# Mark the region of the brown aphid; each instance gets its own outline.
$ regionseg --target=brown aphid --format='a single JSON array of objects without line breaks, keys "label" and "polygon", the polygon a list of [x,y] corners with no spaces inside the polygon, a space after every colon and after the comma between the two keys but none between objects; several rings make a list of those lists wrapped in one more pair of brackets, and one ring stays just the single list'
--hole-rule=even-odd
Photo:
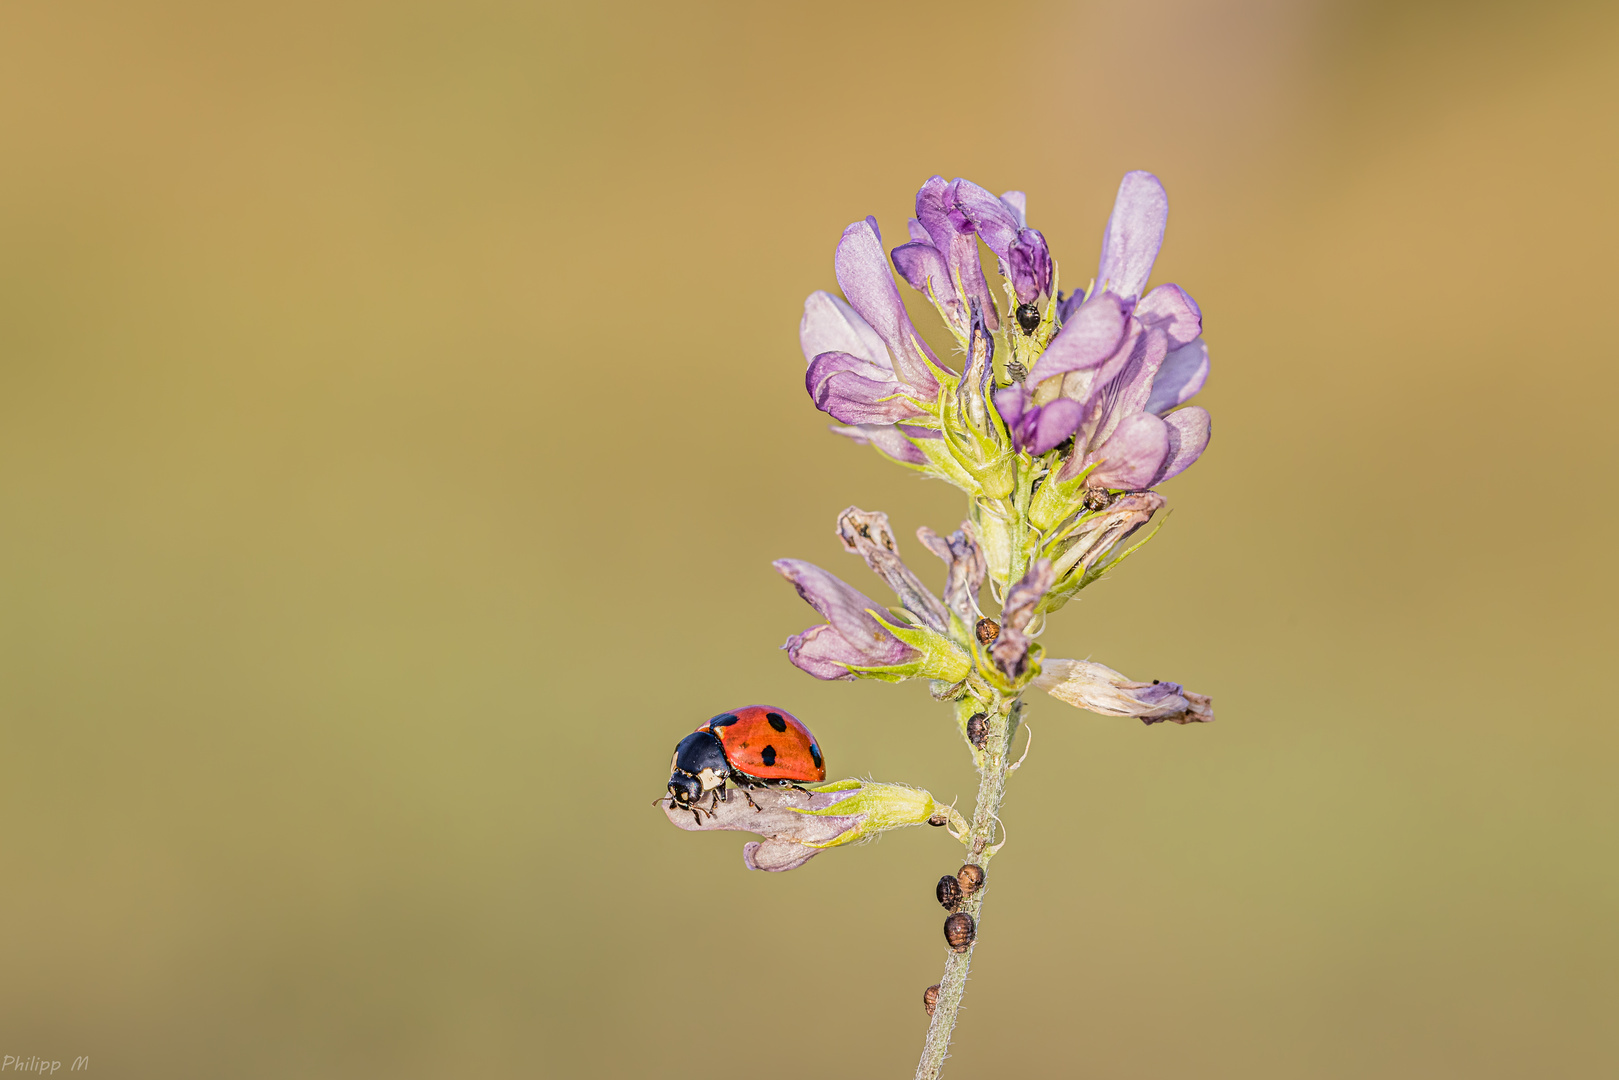
[{"label": "brown aphid", "polygon": [[948,911],[954,911],[962,899],[962,890],[958,880],[955,876],[947,875],[940,878],[936,887],[936,897],[939,903]]},{"label": "brown aphid", "polygon": [[983,713],[976,713],[969,718],[966,725],[966,735],[969,742],[976,748],[982,750],[986,745],[988,734],[987,714]]},{"label": "brown aphid", "polygon": [[1000,625],[988,617],[979,619],[976,625],[976,635],[981,645],[987,648],[999,637]]},{"label": "brown aphid", "polygon": [[983,888],[986,878],[984,870],[979,866],[972,864],[967,864],[962,866],[957,875],[958,882],[963,896],[970,897]]},{"label": "brown aphid", "polygon": [[944,827],[949,821],[943,813],[936,813],[929,818],[927,824],[934,827]]},{"label": "brown aphid", "polygon": [[944,925],[944,933],[947,942],[955,952],[965,952],[974,942],[976,935],[976,927],[972,916],[964,912],[956,912],[947,918]]},{"label": "brown aphid", "polygon": [[925,1010],[930,1017],[934,1014],[940,991],[940,984],[934,984],[926,989],[923,996],[923,1002]]}]

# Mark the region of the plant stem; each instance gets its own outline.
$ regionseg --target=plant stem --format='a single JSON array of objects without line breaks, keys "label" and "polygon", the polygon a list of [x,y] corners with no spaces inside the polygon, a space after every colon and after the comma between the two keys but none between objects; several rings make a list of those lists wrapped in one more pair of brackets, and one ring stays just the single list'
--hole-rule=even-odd
[{"label": "plant stem", "polygon": [[[1005,704],[990,732],[986,745],[979,789],[966,841],[968,861],[986,869],[994,853],[991,849],[999,828],[997,817],[1005,792],[1011,736],[1011,718],[1019,704],[1014,700]],[[949,952],[939,987],[939,993],[916,1074],[916,1080],[936,1080],[942,1070],[956,1022],[977,938],[964,952]],[[970,915],[977,927],[987,887],[987,876],[985,886],[964,901],[957,909]]]}]

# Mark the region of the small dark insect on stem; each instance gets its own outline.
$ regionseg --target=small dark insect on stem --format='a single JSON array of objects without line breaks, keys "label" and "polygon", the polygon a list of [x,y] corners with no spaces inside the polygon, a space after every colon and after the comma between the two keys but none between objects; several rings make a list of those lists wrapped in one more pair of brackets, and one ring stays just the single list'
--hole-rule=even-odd
[{"label": "small dark insect on stem", "polygon": [[[995,852],[994,841],[998,828],[998,814],[1004,797],[1009,765],[1007,733],[1021,703],[1014,701],[1006,703],[1001,712],[988,715],[990,730],[984,751],[984,762],[974,810],[964,841],[970,854],[970,865],[977,867],[977,874],[967,873],[968,881],[958,881],[962,896],[954,911],[967,917],[975,932],[963,945],[949,953],[931,1012],[931,1018],[915,1080],[938,1080],[957,1019],[981,921],[981,912],[987,890],[984,870]],[[975,879],[979,887],[970,891],[965,887]]]}]

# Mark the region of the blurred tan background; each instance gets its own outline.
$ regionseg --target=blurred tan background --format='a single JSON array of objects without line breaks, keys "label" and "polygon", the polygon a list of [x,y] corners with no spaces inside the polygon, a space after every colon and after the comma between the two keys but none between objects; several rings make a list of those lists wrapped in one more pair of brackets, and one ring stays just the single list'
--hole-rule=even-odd
[{"label": "blurred tan background", "polygon": [[958,856],[941,832],[914,829],[778,876],[744,872],[740,837],[679,834],[652,807],[677,738],[721,707],[779,702],[815,727],[834,773],[908,781],[970,802],[974,778],[942,712],[919,686],[815,684],[775,649],[815,618],[767,563],[793,554],[867,583],[831,533],[842,506],[887,509],[902,534],[960,521],[961,500],[827,434],[803,392],[795,329],[804,294],[833,284],[831,250],[845,223],[873,212],[896,243],[916,186],[932,172],[1023,190],[1070,282],[1089,277],[1119,175],[1149,167],[1166,181],[1173,214],[1156,278],[1186,284],[1206,311],[1216,436],[1203,462],[1168,486],[1174,516],[1151,546],[1053,622],[1046,647],[1215,695],[1216,725],[1166,731],[1034,701],[1035,750],[1017,779],[950,1076],[1134,1078],[1603,1077],[1619,1075],[1619,731],[1611,714],[1619,19],[1611,6],[1162,0],[1132,5],[831,2],[808,4],[7,4],[0,19],[0,1054],[77,1057],[112,1077],[636,1077],[732,1068],[779,1077],[911,1075],[943,953],[932,883]]}]

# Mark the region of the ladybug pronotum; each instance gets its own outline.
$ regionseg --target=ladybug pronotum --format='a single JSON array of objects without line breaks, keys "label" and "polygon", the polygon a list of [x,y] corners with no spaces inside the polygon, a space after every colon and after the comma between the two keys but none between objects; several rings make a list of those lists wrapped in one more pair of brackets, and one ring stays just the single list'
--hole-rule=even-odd
[{"label": "ladybug pronotum", "polygon": [[975,713],[969,719],[966,726],[966,735],[969,742],[977,749],[982,750],[987,743],[988,733],[987,715],[983,713]]},{"label": "ladybug pronotum", "polygon": [[[727,801],[726,783],[729,779],[741,787],[750,804],[754,803],[746,789],[761,786],[798,786],[799,782],[817,783],[825,780],[824,758],[809,728],[783,709],[757,704],[720,714],[705,722],[678,744],[672,762],[668,791],[676,806],[691,810],[696,819],[704,809],[711,813],[715,802]],[[698,805],[711,791],[714,796],[707,809]]]},{"label": "ladybug pronotum", "polygon": [[930,1017],[934,1014],[940,990],[940,984],[934,984],[926,989],[923,996],[923,1002],[925,1010]]},{"label": "ladybug pronotum", "polygon": [[967,864],[962,866],[957,875],[959,884],[964,897],[970,897],[983,888],[986,878],[985,873],[981,867],[973,864]]},{"label": "ladybug pronotum", "polygon": [[944,924],[944,933],[947,943],[955,952],[965,952],[973,944],[976,934],[976,928],[972,916],[964,912],[956,912],[948,917]]},{"label": "ladybug pronotum", "polygon": [[958,880],[955,876],[947,875],[940,878],[936,887],[936,897],[938,901],[946,910],[953,911],[958,905],[962,897],[962,891]]}]

